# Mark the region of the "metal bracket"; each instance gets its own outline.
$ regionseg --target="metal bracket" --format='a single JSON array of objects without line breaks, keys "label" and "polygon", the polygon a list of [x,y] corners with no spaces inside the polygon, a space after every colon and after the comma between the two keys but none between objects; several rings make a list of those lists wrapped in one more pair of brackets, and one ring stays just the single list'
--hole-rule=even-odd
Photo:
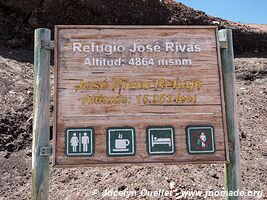
[{"label": "metal bracket", "polygon": [[234,150],[234,143],[232,141],[228,141],[228,147],[230,152],[233,152]]},{"label": "metal bracket", "polygon": [[54,50],[54,41],[47,42],[43,41],[41,41],[41,48],[48,50]]},{"label": "metal bracket", "polygon": [[219,41],[220,47],[220,48],[225,49],[229,48],[228,47],[228,42],[226,41]]},{"label": "metal bracket", "polygon": [[51,156],[52,154],[52,146],[47,146],[49,147],[40,147],[40,156]]}]

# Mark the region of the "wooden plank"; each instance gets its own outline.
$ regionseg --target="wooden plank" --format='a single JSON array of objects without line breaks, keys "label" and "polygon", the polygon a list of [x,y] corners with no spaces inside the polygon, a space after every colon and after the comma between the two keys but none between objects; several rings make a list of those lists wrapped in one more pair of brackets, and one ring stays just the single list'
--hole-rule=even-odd
[{"label": "wooden plank", "polygon": [[[223,42],[227,42],[227,48],[221,48],[221,55],[223,74],[225,100],[226,112],[227,129],[228,135],[228,139],[231,144],[234,148],[229,152],[230,162],[225,165],[225,190],[228,192],[233,191],[241,191],[241,174],[240,163],[240,146],[238,130],[237,119],[237,102],[236,97],[234,63],[233,47],[232,32],[229,28],[225,30],[219,30],[219,39]],[[239,196],[228,196],[227,199],[232,200],[243,199]]]},{"label": "wooden plank", "polygon": [[33,117],[33,130],[32,153],[32,199],[36,200],[43,199],[48,199],[49,170],[49,156],[40,156],[40,147],[49,147],[49,142],[50,130],[49,125],[50,117],[50,68],[49,70],[50,62],[50,51],[46,49],[46,45],[50,43],[51,33],[50,29],[35,29],[35,36],[34,59],[34,94]]},{"label": "wooden plank", "polygon": [[[227,147],[225,137],[226,132],[224,116],[224,100],[222,79],[218,48],[217,31],[216,27],[184,27],[138,26],[132,27],[126,26],[57,26],[55,35],[56,41],[56,47],[55,56],[56,60],[55,106],[54,143],[55,147],[54,160],[54,165],[64,166],[79,165],[94,165],[124,163],[178,163],[227,162]],[[136,140],[136,151],[134,156],[116,157],[107,155],[107,129],[111,127],[134,127]],[[212,154],[205,154],[199,155],[189,154],[186,139],[186,127],[191,125],[210,126],[214,127],[216,151]],[[87,157],[66,156],[66,132],[68,128],[81,128],[91,126],[94,130],[94,155]],[[146,137],[146,128],[151,126],[172,126],[175,133],[174,139],[176,151],[171,155],[149,155],[147,150]],[[125,59],[120,66],[105,66],[105,64],[93,64],[89,66],[85,65],[85,59],[99,58],[99,57],[112,60],[119,59]],[[115,46],[122,45],[125,51],[108,53],[107,50],[100,52],[93,51],[92,44],[101,46],[108,45]],[[158,45],[161,51],[128,52],[137,45]],[[153,64],[149,65],[135,63],[130,65],[130,60],[140,58],[153,58]],[[201,45],[201,51],[183,52],[184,45]],[[78,43],[86,52],[74,52],[74,43]],[[178,65],[184,58],[193,61],[188,65]],[[177,51],[169,48],[170,43],[177,45]],[[177,63],[173,66],[168,59],[176,59]],[[97,84],[103,85],[101,89],[91,88]],[[114,104],[114,98],[126,98]]]},{"label": "wooden plank", "polygon": [[216,26],[211,26],[199,25],[189,26],[185,25],[181,26],[177,26],[159,25],[145,25],[147,26],[133,25],[129,26],[123,25],[115,25],[117,26],[111,25],[57,25],[56,24],[55,29],[97,29],[95,30],[104,29],[174,29],[172,28],[179,29],[201,29],[215,29],[218,27]]}]

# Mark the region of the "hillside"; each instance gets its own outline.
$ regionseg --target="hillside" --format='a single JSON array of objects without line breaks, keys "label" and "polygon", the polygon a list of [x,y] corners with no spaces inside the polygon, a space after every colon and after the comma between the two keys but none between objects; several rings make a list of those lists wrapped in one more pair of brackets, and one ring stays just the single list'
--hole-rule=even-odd
[{"label": "hillside", "polygon": [[235,51],[236,56],[266,56],[267,48],[267,34],[264,32],[255,31],[248,26],[243,25],[231,22],[218,18],[209,16],[203,12],[195,10],[184,5],[170,0],[131,0],[127,1],[107,0],[100,0],[96,1],[92,0],[79,0],[75,1],[69,0],[65,1],[37,0],[33,1],[27,0],[21,1],[7,0],[0,0],[0,40],[4,41],[8,47],[13,48],[32,49],[33,45],[33,30],[39,27],[54,29],[54,25],[59,24],[86,24],[109,25],[198,25],[218,25],[219,28],[233,28]]},{"label": "hillside", "polygon": [[[50,168],[50,199],[56,200],[75,199],[107,199],[102,196],[104,189],[110,189],[122,191],[129,190],[140,192],[141,189],[155,190],[159,189],[174,190],[177,196],[181,195],[181,191],[190,190],[197,190],[204,191],[208,190],[219,191],[223,190],[223,165],[175,165],[171,166],[151,165],[152,166],[114,167],[107,167],[103,168],[99,167],[66,169]],[[0,112],[0,161],[1,165],[0,170],[0,199],[15,200],[25,200],[30,199],[31,181],[31,151],[32,95],[33,67],[31,63],[20,62],[4,58],[0,56],[1,111]],[[246,191],[262,191],[263,193],[260,199],[267,199],[267,168],[267,150],[266,146],[267,138],[267,112],[266,108],[267,100],[267,59],[261,58],[239,58],[235,59],[237,83],[238,110],[238,114],[241,149],[241,164],[243,188]],[[92,191],[96,191],[99,193],[92,196]],[[125,198],[110,198],[108,199],[126,199]],[[221,196],[213,199],[221,200]]]}]

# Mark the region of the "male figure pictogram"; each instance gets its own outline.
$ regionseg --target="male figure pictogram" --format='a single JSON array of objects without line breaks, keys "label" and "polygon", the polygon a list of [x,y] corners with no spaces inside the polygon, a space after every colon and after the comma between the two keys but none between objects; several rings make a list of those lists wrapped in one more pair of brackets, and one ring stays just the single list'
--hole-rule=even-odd
[{"label": "male figure pictogram", "polygon": [[200,139],[201,145],[202,147],[206,147],[206,144],[205,143],[207,139],[206,135],[205,135],[203,131],[200,136],[201,141]]},{"label": "male figure pictogram", "polygon": [[87,136],[87,133],[84,133],[82,137],[82,139],[83,151],[86,152],[88,151],[88,144],[90,143],[89,138],[89,136]]}]

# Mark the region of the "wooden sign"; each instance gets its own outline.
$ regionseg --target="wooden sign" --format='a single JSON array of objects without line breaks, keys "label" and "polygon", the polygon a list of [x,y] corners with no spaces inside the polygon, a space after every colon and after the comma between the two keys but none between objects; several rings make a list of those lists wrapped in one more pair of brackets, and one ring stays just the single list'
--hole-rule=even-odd
[{"label": "wooden sign", "polygon": [[212,26],[56,26],[55,35],[55,57],[56,69],[54,90],[55,94],[54,137],[54,165],[61,166],[83,166],[121,164],[152,163],[174,164],[181,163],[205,163],[228,162],[228,154],[224,98],[217,32],[217,28]]}]

